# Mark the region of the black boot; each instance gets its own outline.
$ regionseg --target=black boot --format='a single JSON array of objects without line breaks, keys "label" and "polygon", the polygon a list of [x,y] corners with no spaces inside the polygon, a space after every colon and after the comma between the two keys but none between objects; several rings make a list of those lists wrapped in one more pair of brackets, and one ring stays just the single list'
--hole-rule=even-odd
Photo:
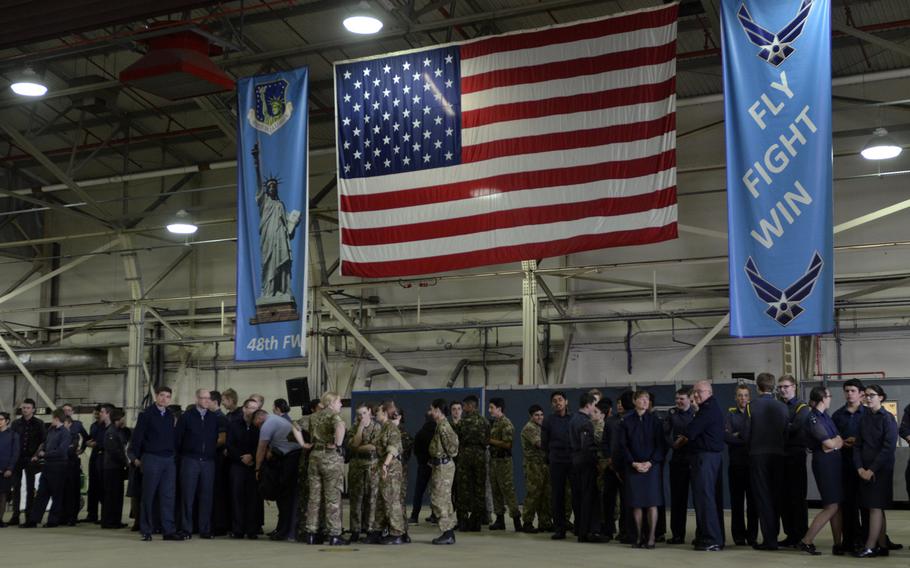
[{"label": "black boot", "polygon": [[472,514],[471,521],[471,532],[481,532],[482,530],[483,520],[480,515],[476,517]]},{"label": "black boot", "polygon": [[381,532],[376,531],[372,531],[367,534],[366,540],[365,538],[364,543],[369,544],[381,544],[382,536]]},{"label": "black boot", "polygon": [[515,532],[523,532],[523,528],[521,518],[519,515],[516,515],[511,518],[513,518],[514,528]]},{"label": "black boot", "polygon": [[455,538],[453,530],[447,530],[438,537],[432,540],[432,544],[437,545],[448,545],[455,544]]},{"label": "black boot", "polygon": [[328,546],[340,546],[347,545],[350,543],[345,540],[340,536],[330,536],[328,542]]},{"label": "black boot", "polygon": [[360,533],[355,531],[356,532],[352,532],[350,537],[349,540],[350,543],[357,543],[360,539]]},{"label": "black boot", "polygon": [[488,529],[492,531],[495,530],[505,530],[504,514],[497,514],[495,522],[489,525]]}]

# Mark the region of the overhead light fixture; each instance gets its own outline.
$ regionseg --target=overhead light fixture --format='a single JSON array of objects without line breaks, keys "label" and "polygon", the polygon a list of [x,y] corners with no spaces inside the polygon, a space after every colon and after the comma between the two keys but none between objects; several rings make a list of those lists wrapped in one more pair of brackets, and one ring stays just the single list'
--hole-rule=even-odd
[{"label": "overhead light fixture", "polygon": [[197,233],[198,228],[189,213],[185,210],[181,210],[176,213],[174,218],[166,227],[169,233],[185,235]]},{"label": "overhead light fixture", "polygon": [[373,9],[368,2],[362,1],[355,7],[349,11],[347,17],[343,20],[343,24],[346,29],[352,33],[364,35],[374,34],[380,31],[383,26],[383,22],[377,17],[376,10]]},{"label": "overhead light fixture", "polygon": [[13,92],[21,96],[36,97],[43,96],[48,90],[41,77],[31,68],[26,68],[14,76],[10,87]]},{"label": "overhead light fixture", "polygon": [[874,130],[872,137],[862,150],[861,155],[868,160],[882,160],[896,157],[902,153],[902,147],[895,142],[888,133],[886,129],[879,127]]}]

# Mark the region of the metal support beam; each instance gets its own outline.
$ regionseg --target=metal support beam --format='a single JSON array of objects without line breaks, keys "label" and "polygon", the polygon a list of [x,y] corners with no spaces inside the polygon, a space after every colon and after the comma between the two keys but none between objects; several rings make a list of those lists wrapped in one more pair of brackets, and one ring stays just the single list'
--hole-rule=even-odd
[{"label": "metal support beam", "polygon": [[552,304],[562,317],[567,317],[567,312],[566,310],[557,299],[549,287],[544,281],[542,276],[537,275],[536,278],[538,284]]},{"label": "metal support beam", "polygon": [[724,240],[728,240],[728,235],[726,232],[713,230],[699,227],[682,224],[678,224],[678,230],[682,232],[715,238]]},{"label": "metal support beam", "polygon": [[153,318],[160,322],[164,327],[179,339],[185,339],[184,335],[179,332],[176,328],[169,323],[153,308],[147,305],[146,307],[147,312],[153,316]]},{"label": "metal support beam", "polygon": [[32,374],[24,365],[21,360],[9,345],[4,338],[0,334],[0,346],[6,353],[11,360],[36,391],[40,398],[52,409],[56,409],[56,405],[39,384]]},{"label": "metal support beam", "polygon": [[842,223],[835,226],[833,232],[837,234],[877,220],[905,209],[910,208],[910,199],[908,199],[883,208]]},{"label": "metal support beam", "polygon": [[663,378],[661,382],[665,383],[676,379],[677,374],[696,356],[702,351],[713,338],[729,324],[730,318],[729,312],[701,339],[695,345]]},{"label": "metal support beam", "polygon": [[227,137],[232,143],[236,144],[237,140],[236,125],[225,118],[223,114],[212,102],[208,97],[197,97],[193,100],[201,110],[208,114],[209,117]]},{"label": "metal support beam", "polygon": [[25,274],[18,279],[5,290],[0,294],[2,296],[7,294],[16,289],[25,282],[33,275],[43,269],[43,263],[37,262],[32,265],[32,266]]},{"label": "metal support beam", "polygon": [[[322,292],[322,298],[332,314],[352,335],[389,373],[403,388],[410,390],[414,388],[365,336],[362,335],[357,327],[345,313],[341,307],[334,301],[328,293]],[[536,366],[536,357],[532,364]]]},{"label": "metal support beam", "polygon": [[536,277],[537,261],[532,260],[520,262],[524,274],[522,285],[522,351],[523,363],[522,376],[526,384],[534,385],[539,384],[538,340],[537,336],[538,316],[537,275]]},{"label": "metal support beam", "polygon": [[563,384],[565,381],[565,374],[572,343],[576,332],[576,326],[572,325],[567,325],[563,327],[563,345],[559,357],[557,366],[554,372],[554,376],[548,382],[551,384]]},{"label": "metal support beam", "polygon": [[855,37],[869,43],[883,48],[906,57],[910,57],[910,49],[906,46],[881,38],[875,35],[855,28],[832,19],[831,25],[833,30]]},{"label": "metal support beam", "polygon": [[874,285],[837,296],[837,300],[848,300],[894,288],[910,285],[910,277]]}]

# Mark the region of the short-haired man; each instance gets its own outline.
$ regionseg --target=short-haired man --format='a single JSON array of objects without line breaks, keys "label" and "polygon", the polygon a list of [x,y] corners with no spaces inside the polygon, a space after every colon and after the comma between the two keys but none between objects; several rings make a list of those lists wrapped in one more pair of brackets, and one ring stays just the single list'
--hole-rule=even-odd
[{"label": "short-haired man", "polygon": [[220,425],[217,416],[208,410],[211,403],[210,390],[198,388],[195,394],[196,402],[195,406],[182,414],[176,425],[176,442],[180,457],[181,508],[182,519],[181,524],[184,537],[189,539],[193,531],[194,508],[198,499],[198,522],[200,539],[212,539],[212,511],[215,470],[215,460],[218,444]]},{"label": "short-haired man", "polygon": [[729,408],[725,418],[725,441],[727,445],[729,458],[728,475],[731,504],[731,532],[735,544],[739,546],[755,544],[758,530],[758,514],[750,483],[749,440],[750,419],[747,411],[751,398],[751,393],[748,385],[740,384],[735,389],[735,406]]},{"label": "short-haired man", "polygon": [[109,422],[105,431],[104,451],[102,463],[103,473],[103,490],[101,524],[101,529],[118,529],[126,526],[122,521],[125,475],[129,462],[126,452],[127,434],[124,430],[125,418],[123,411],[114,409],[111,413],[105,414],[105,421]]},{"label": "short-haired man", "polygon": [[691,452],[693,501],[696,514],[696,526],[700,542],[696,543],[695,549],[703,551],[717,551],[723,549],[725,542],[723,515],[723,489],[721,471],[725,446],[724,437],[724,414],[713,394],[713,387],[708,380],[697,381],[693,389],[694,398],[698,408],[694,417],[687,427],[681,441],[688,446]]},{"label": "short-haired man", "polygon": [[32,460],[38,449],[45,440],[46,430],[44,422],[35,416],[36,404],[32,398],[25,398],[20,405],[21,417],[13,421],[9,428],[18,435],[20,444],[18,461],[13,477],[13,505],[10,525],[19,525],[22,484],[22,478],[25,477],[25,495],[26,507],[25,511],[26,521],[35,497],[35,479],[39,468],[36,462]]},{"label": "short-haired man", "polygon": [[515,531],[520,533],[522,529],[520,513],[516,499],[512,474],[512,449],[514,434],[514,426],[504,412],[505,408],[505,400],[499,396],[490,399],[488,407],[489,416],[493,421],[491,428],[489,441],[490,449],[490,478],[494,510],[497,519],[489,526],[489,530],[505,530],[504,516],[506,504],[513,520]]},{"label": "short-haired man", "polygon": [[72,444],[72,439],[70,433],[64,426],[65,412],[59,408],[53,411],[49,429],[46,438],[39,449],[31,458],[32,463],[41,459],[45,460],[36,497],[28,511],[28,521],[20,527],[27,528],[36,527],[43,517],[50,499],[51,506],[47,519],[46,528],[56,527],[60,525],[64,511],[64,498],[66,470],[69,451]]},{"label": "short-haired man", "polygon": [[[524,532],[533,533],[550,528],[552,524],[550,512],[550,493],[549,472],[541,441],[541,426],[544,420],[544,411],[540,405],[534,404],[528,408],[529,419],[521,431],[521,439],[523,458],[523,469],[526,493],[525,497],[522,524]],[[539,528],[535,528],[533,522],[536,514]]]},{"label": "short-haired man", "polygon": [[832,419],[843,441],[843,446],[840,451],[842,455],[842,466],[843,500],[840,505],[843,525],[843,542],[846,550],[862,549],[865,541],[864,527],[868,527],[868,510],[860,510],[858,498],[862,481],[853,464],[853,449],[859,434],[859,425],[867,410],[863,402],[864,385],[860,379],[852,378],[843,383],[842,388],[845,399],[844,405],[832,414]]},{"label": "short-haired man", "polygon": [[459,459],[456,474],[458,486],[457,505],[459,522],[465,525],[462,530],[481,531],[482,518],[486,516],[485,490],[486,486],[486,451],[490,435],[490,425],[478,411],[479,399],[474,395],[469,395],[463,399],[464,411],[463,419],[454,427],[459,439]]},{"label": "short-haired man", "polygon": [[229,481],[231,489],[231,538],[257,540],[260,526],[259,519],[259,510],[261,502],[256,484],[255,460],[259,439],[259,431],[253,422],[253,416],[259,408],[256,402],[249,398],[240,409],[242,416],[242,420],[229,422],[226,446],[230,470]]},{"label": "short-haired man", "polygon": [[553,413],[546,417],[542,425],[542,447],[548,459],[551,490],[551,512],[554,524],[554,533],[550,538],[554,540],[561,540],[565,539],[568,522],[566,510],[566,487],[569,482],[572,461],[569,434],[571,417],[568,412],[568,404],[564,391],[553,391],[550,398]]},{"label": "short-haired man", "polygon": [[692,404],[690,388],[682,387],[675,392],[675,406],[669,410],[667,417],[663,422],[666,443],[673,449],[669,464],[670,497],[671,501],[670,527],[673,535],[668,544],[684,544],[686,537],[686,529],[688,510],[690,479],[690,466],[691,452],[688,446],[679,442],[695,415],[695,410]]},{"label": "short-haired man", "polygon": [[165,541],[183,541],[183,535],[178,534],[175,520],[176,466],[175,421],[173,413],[169,408],[173,391],[167,386],[160,386],[156,389],[155,402],[139,414],[128,451],[128,455],[133,465],[142,468],[142,493],[140,527],[142,541],[151,541],[156,524],[155,503],[159,506],[160,523]]},{"label": "short-haired man", "polygon": [[788,407],[774,396],[775,378],[771,373],[760,373],[756,378],[758,397],[750,402],[747,408],[750,419],[749,442],[749,456],[751,471],[750,482],[758,512],[763,542],[752,546],[758,550],[778,550],[777,538],[780,528],[780,493],[779,488],[783,480],[782,462],[785,450],[786,434],[789,422]]},{"label": "short-haired man", "polygon": [[454,530],[455,526],[455,517],[452,504],[452,490],[455,474],[455,466],[452,460],[459,453],[459,439],[447,418],[447,407],[445,399],[436,399],[431,403],[429,411],[436,424],[436,429],[429,446],[429,464],[433,469],[430,480],[431,507],[434,515],[438,520],[438,525],[442,534],[431,541],[436,545],[446,545],[455,544]]},{"label": "short-haired man", "polygon": [[569,424],[569,448],[571,463],[571,481],[573,508],[575,520],[575,531],[578,542],[604,542],[603,538],[600,534],[600,509],[597,497],[597,457],[599,449],[595,437],[591,415],[594,411],[596,397],[587,391],[580,396],[578,410],[571,416]]},{"label": "short-haired man", "polygon": [[806,500],[808,488],[807,468],[806,464],[807,440],[806,435],[811,408],[797,396],[797,380],[791,375],[782,375],[778,381],[778,388],[781,399],[788,407],[789,420],[785,447],[784,474],[785,482],[782,486],[781,515],[783,527],[786,537],[778,546],[796,547],[808,529],[808,509]]},{"label": "short-haired man", "polygon": [[270,415],[265,410],[257,410],[253,417],[253,423],[259,430],[259,439],[255,460],[257,474],[261,474],[261,469],[268,456],[277,461],[280,474],[281,485],[278,489],[276,503],[278,510],[278,521],[276,529],[270,539],[279,541],[295,539],[298,516],[298,500],[299,490],[297,480],[298,466],[302,445],[294,441],[289,441],[289,437],[295,432],[292,423],[278,416]]},{"label": "short-haired man", "polygon": [[87,515],[81,522],[99,523],[98,511],[103,499],[103,463],[105,431],[106,427],[102,416],[103,412],[108,412],[108,423],[110,416],[110,412],[114,409],[113,405],[100,404],[95,406],[93,413],[94,420],[89,429],[89,434],[85,446],[91,449],[88,467],[88,489],[86,499]]}]

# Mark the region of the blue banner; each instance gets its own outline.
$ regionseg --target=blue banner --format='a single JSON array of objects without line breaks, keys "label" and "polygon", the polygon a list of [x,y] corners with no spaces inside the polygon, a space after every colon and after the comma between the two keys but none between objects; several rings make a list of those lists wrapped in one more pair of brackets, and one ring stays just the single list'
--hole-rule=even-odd
[{"label": "blue banner", "polygon": [[729,242],[731,335],[742,337],[820,334],[834,330],[833,261],[831,97],[831,37],[829,0],[722,0],[722,26]]},{"label": "blue banner", "polygon": [[256,361],[303,356],[305,344],[308,206],[308,136],[307,113],[308,69],[303,68],[288,72],[245,78],[237,81],[239,126],[238,131],[238,231],[237,254],[237,308],[235,342],[235,360]]}]

